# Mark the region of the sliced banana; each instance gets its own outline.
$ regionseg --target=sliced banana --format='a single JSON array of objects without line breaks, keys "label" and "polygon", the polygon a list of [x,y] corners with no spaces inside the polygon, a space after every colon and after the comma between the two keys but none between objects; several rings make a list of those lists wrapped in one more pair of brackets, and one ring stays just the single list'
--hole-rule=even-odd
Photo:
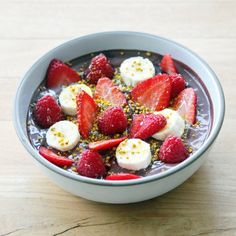
[{"label": "sliced banana", "polygon": [[63,89],[60,94],[59,97],[59,101],[62,109],[65,114],[70,115],[76,115],[76,95],[78,94],[79,90],[82,90],[89,94],[92,98],[92,92],[90,88],[84,84],[75,83],[64,88]]},{"label": "sliced banana", "polygon": [[124,82],[127,86],[134,86],[139,82],[145,80],[154,76],[155,74],[155,69],[152,62],[147,58],[144,58],[139,56],[137,57],[132,57],[127,59],[123,61],[120,67],[120,70],[121,76]]},{"label": "sliced banana", "polygon": [[48,145],[58,150],[63,151],[67,151],[73,149],[78,143],[80,139],[80,136],[77,125],[70,121],[64,120],[56,123],[49,128],[46,134],[46,141]]},{"label": "sliced banana", "polygon": [[146,168],[151,162],[151,155],[150,144],[149,144],[145,142],[140,139],[127,139],[120,143],[116,150],[116,158],[119,166],[126,169],[133,170],[138,170]]},{"label": "sliced banana", "polygon": [[158,132],[151,137],[155,138],[155,139],[164,141],[167,136],[170,135],[180,137],[183,135],[185,127],[185,122],[178,112],[167,108],[161,111],[153,113],[156,114],[161,114],[166,117],[167,122],[166,126]]}]

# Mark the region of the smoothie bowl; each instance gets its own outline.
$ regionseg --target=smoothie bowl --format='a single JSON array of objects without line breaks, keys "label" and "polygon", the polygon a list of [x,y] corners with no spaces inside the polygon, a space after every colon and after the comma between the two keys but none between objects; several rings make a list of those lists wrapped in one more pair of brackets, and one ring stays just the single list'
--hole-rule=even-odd
[{"label": "smoothie bowl", "polygon": [[194,53],[182,46],[172,41],[156,36],[142,33],[130,32],[104,32],[81,37],[67,42],[57,47],[46,54],[35,63],[24,76],[18,88],[15,99],[14,116],[15,127],[20,140],[44,171],[57,185],[74,194],[94,201],[110,203],[128,203],[146,200],[164,194],[182,183],[194,173],[204,161],[222,126],[224,115],[224,97],[221,86],[216,76],[209,66]]}]

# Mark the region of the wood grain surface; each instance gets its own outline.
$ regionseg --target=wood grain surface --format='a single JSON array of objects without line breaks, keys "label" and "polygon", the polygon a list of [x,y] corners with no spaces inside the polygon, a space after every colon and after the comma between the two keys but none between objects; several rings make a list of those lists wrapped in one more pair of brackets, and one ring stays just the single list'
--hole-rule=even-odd
[{"label": "wood grain surface", "polygon": [[[236,1],[192,0],[170,0],[166,1],[152,0],[130,0],[126,1],[118,0],[72,0],[68,1],[54,0],[0,0],[0,135],[0,153],[1,158],[0,171],[0,236],[11,235],[11,236],[72,235],[178,235],[194,236],[203,235],[236,235],[236,104]],[[218,75],[224,89],[226,100],[226,116],[222,130],[205,164],[186,182],[174,190],[160,197],[141,203],[126,205],[112,205],[95,203],[72,195],[59,188],[41,173],[35,162],[25,150],[16,136],[12,122],[12,105],[15,92],[20,79],[30,65],[43,54],[53,47],[69,39],[86,34],[105,30],[123,30],[142,31],[159,35],[170,38],[188,47],[205,59]]]}]

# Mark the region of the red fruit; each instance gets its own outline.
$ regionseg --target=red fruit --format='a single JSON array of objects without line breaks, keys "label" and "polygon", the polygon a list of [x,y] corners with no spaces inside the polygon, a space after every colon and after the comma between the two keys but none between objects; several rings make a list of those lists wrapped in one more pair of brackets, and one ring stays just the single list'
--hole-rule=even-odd
[{"label": "red fruit", "polygon": [[80,80],[82,80],[81,79],[78,73],[74,70],[61,61],[57,59],[53,59],[50,63],[47,71],[46,80],[47,80],[46,83],[48,88],[55,88],[64,85],[68,85],[72,83],[74,83]]},{"label": "red fruit", "polygon": [[48,128],[49,127],[55,123],[59,121],[63,118],[63,115],[60,107],[56,101],[55,98],[50,95],[45,95],[44,97],[40,98],[37,102],[35,106],[34,115],[37,124],[44,128]]},{"label": "red fruit", "polygon": [[167,55],[164,55],[161,61],[160,66],[162,71],[167,73],[168,74],[178,73],[177,72],[177,70],[173,60],[170,54],[165,54]]},{"label": "red fruit", "polygon": [[87,177],[96,178],[104,176],[106,173],[105,165],[101,156],[97,151],[91,150],[85,150],[82,154],[77,166],[77,170],[79,174]]},{"label": "red fruit", "polygon": [[114,180],[119,181],[124,180],[128,180],[141,178],[142,177],[134,174],[124,173],[117,173],[119,174],[114,174],[110,175],[105,178],[107,180]]},{"label": "red fruit", "polygon": [[158,111],[163,109],[169,106],[170,97],[171,93],[171,82],[168,75],[164,74],[161,74],[154,77],[141,82],[136,85],[131,92],[132,99],[142,105],[151,109],[152,110]]},{"label": "red fruit", "polygon": [[144,140],[150,137],[159,131],[165,126],[167,122],[165,117],[162,115],[157,114],[159,115],[151,114],[143,114],[135,115],[133,120],[132,123],[130,131],[130,138],[139,138]]},{"label": "red fruit", "polygon": [[159,159],[164,162],[167,163],[178,163],[184,160],[188,157],[189,154],[181,139],[178,137],[172,136],[168,136],[160,148],[159,155]]},{"label": "red fruit", "polygon": [[197,96],[193,88],[187,88],[180,92],[180,93],[175,100],[173,104],[173,108],[179,112],[179,113],[188,123],[193,124],[195,123],[196,119],[196,112],[197,100]]},{"label": "red fruit", "polygon": [[77,95],[76,99],[77,109],[77,115],[78,125],[79,131],[83,138],[88,138],[90,130],[91,130],[94,120],[95,120],[98,107],[92,97],[85,92],[83,91],[82,91]]},{"label": "red fruit", "polygon": [[181,91],[185,89],[186,85],[185,79],[184,79],[182,75],[178,74],[173,74],[169,75],[169,77],[172,83],[171,96],[173,98],[177,96]]},{"label": "red fruit", "polygon": [[39,150],[39,154],[49,161],[50,162],[60,167],[68,166],[68,167],[72,165],[73,164],[73,160],[71,160],[63,156],[60,156],[56,154],[52,151],[43,146],[40,146]]},{"label": "red fruit", "polygon": [[126,135],[125,137],[123,137],[115,139],[104,140],[90,143],[89,146],[90,149],[97,150],[104,150],[114,147],[118,145],[123,141],[128,138],[126,137]]},{"label": "red fruit", "polygon": [[95,98],[100,98],[100,97],[109,102],[114,106],[122,106],[127,103],[125,96],[115,84],[108,78],[104,77],[104,78],[99,79],[98,84],[97,82],[96,89],[94,95]]},{"label": "red fruit", "polygon": [[99,79],[103,77],[105,77],[112,78],[114,74],[114,70],[111,65],[110,63],[104,54],[100,53],[100,54],[93,58],[86,72],[86,78],[92,83],[96,84]]},{"label": "red fruit", "polygon": [[106,135],[111,135],[125,131],[127,127],[127,118],[122,108],[118,107],[111,107],[107,109],[101,114],[101,115],[98,120],[98,127],[101,133],[105,134]]}]

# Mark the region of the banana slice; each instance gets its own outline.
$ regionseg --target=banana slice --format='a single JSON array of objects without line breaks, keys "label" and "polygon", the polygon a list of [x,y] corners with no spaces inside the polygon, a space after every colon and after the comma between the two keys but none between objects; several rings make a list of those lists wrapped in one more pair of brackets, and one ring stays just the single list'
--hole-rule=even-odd
[{"label": "banana slice", "polygon": [[167,136],[170,135],[180,137],[183,135],[185,127],[185,122],[178,112],[167,108],[161,111],[153,113],[156,114],[161,114],[166,117],[167,122],[166,126],[161,130],[152,136],[153,138],[164,141]]},{"label": "banana slice", "polygon": [[60,94],[59,97],[59,101],[62,109],[65,114],[70,115],[76,115],[76,95],[78,94],[79,90],[82,90],[89,94],[92,98],[92,92],[90,88],[84,84],[80,84],[76,83],[68,86],[64,88],[63,89]]},{"label": "banana slice", "polygon": [[119,145],[116,150],[116,158],[119,166],[126,169],[133,170],[138,170],[146,168],[151,162],[151,154],[150,145],[140,139],[127,139],[122,142]]},{"label": "banana slice", "polygon": [[134,86],[139,82],[145,80],[154,76],[155,74],[155,69],[152,63],[149,59],[145,58],[138,56],[140,57],[132,57],[127,59],[123,61],[120,67],[120,70],[121,76],[124,82],[127,86]]},{"label": "banana slice", "polygon": [[69,121],[65,120],[56,123],[49,128],[46,134],[46,141],[48,145],[58,150],[63,151],[67,151],[73,149],[78,143],[80,139],[80,136],[77,125]]}]

